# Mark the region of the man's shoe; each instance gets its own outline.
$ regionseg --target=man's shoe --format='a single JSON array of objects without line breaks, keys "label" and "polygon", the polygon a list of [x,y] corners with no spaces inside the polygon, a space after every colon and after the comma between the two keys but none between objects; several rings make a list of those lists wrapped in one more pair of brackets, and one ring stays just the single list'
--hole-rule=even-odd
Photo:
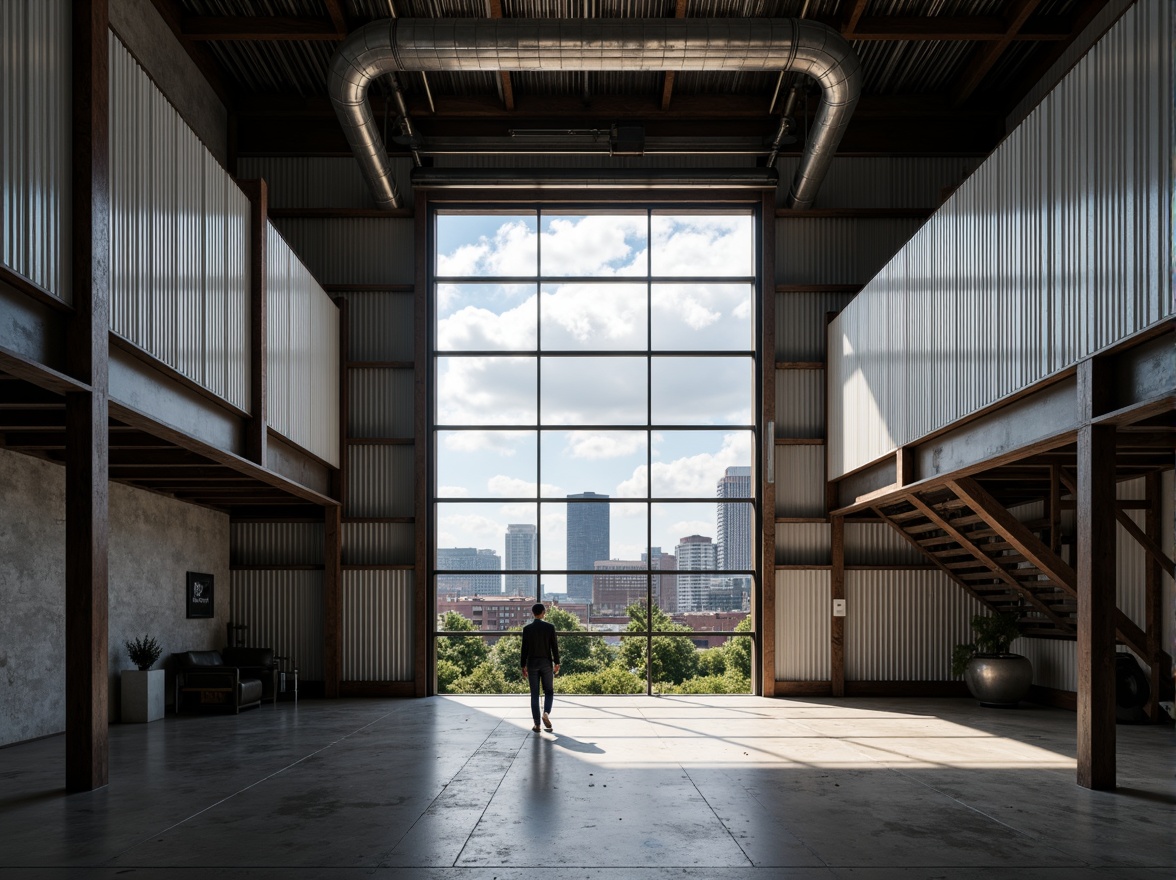
[{"label": "man's shoe", "polygon": [[545,727],[548,732],[553,730],[552,724],[549,717],[547,713],[543,713],[542,719]]},{"label": "man's shoe", "polygon": [[532,729],[535,732],[539,732],[540,728],[538,724],[535,724]]}]

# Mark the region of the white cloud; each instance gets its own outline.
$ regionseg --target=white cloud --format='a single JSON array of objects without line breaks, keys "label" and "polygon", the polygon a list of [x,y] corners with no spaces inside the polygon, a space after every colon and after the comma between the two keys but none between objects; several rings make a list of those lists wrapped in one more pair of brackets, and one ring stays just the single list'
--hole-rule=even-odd
[{"label": "white cloud", "polygon": [[466,306],[437,321],[437,347],[438,351],[485,350],[522,350],[533,349],[536,344],[535,317],[535,298],[533,296],[517,306],[501,313],[477,306]]},{"label": "white cloud", "polygon": [[516,454],[520,440],[530,440],[530,434],[521,435],[515,432],[484,431],[474,430],[472,431],[460,431],[444,432],[442,441],[445,449],[457,452],[466,452],[487,451],[501,456],[512,457]]},{"label": "white cloud", "polygon": [[[490,495],[501,497],[535,497],[535,483],[503,475],[495,475],[487,480],[487,490]],[[547,497],[566,495],[566,491],[557,485],[542,483],[542,496]]]},{"label": "white cloud", "polygon": [[437,404],[438,424],[527,424],[535,422],[535,360],[528,358],[494,357],[481,358],[439,358]]},{"label": "white cloud", "polygon": [[646,297],[644,285],[563,284],[554,289],[544,289],[541,305],[542,317],[543,347],[549,350],[595,348],[644,349],[646,342]]},{"label": "white cloud", "polygon": [[532,275],[536,273],[537,238],[532,225],[522,220],[512,220],[500,225],[491,236],[480,236],[477,242],[462,245],[449,254],[437,253],[437,271],[440,276]]},{"label": "white cloud", "polygon": [[469,497],[469,493],[468,488],[456,486],[440,486],[438,489],[438,497],[447,498],[458,498]]},{"label": "white cloud", "polygon": [[565,449],[571,457],[586,460],[602,460],[628,456],[645,449],[645,434],[636,432],[569,432]]},{"label": "white cloud", "polygon": [[634,242],[644,243],[647,222],[644,215],[604,215],[573,218],[552,218],[548,220],[541,240],[543,273],[576,276],[631,274],[644,274],[646,266],[645,250],[635,248]]},{"label": "white cloud", "polygon": [[[750,463],[750,447],[748,435],[741,433],[724,434],[721,448],[715,453],[700,453],[665,461],[653,461],[652,494],[661,497],[709,497],[714,495],[717,482],[727,467],[746,466]],[[617,495],[643,494],[647,474],[645,465],[634,470],[633,476],[619,485],[616,490]],[[663,439],[661,435],[654,435],[656,453],[659,440]]]},{"label": "white cloud", "polygon": [[751,215],[727,216],[670,216],[654,215],[652,222],[653,240],[652,245],[653,275],[752,275]]},{"label": "white cloud", "polygon": [[694,535],[699,535],[713,538],[715,534],[715,521],[691,520],[680,520],[671,523],[665,527],[665,533],[675,536],[669,546],[662,545],[665,552],[673,552],[673,549],[682,538]]},{"label": "white cloud", "polygon": [[502,546],[505,529],[502,523],[490,516],[468,513],[455,513],[438,516],[437,547],[474,547],[492,549]]}]

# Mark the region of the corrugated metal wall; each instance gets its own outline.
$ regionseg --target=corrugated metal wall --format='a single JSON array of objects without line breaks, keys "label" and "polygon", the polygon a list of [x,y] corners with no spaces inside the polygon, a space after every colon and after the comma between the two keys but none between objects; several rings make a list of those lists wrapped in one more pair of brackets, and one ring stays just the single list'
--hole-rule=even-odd
[{"label": "corrugated metal wall", "polygon": [[864,284],[874,276],[923,223],[921,219],[903,218],[868,219],[858,218],[792,219],[776,218],[776,254],[777,282],[781,284]]},{"label": "corrugated metal wall", "polygon": [[293,522],[233,522],[231,526],[231,564],[244,566],[257,565],[321,565],[324,561],[324,527],[322,523]]},{"label": "corrugated metal wall", "polygon": [[303,219],[284,218],[275,221],[283,236],[316,277],[329,284],[410,284],[414,282],[414,220],[398,218],[324,219]]},{"label": "corrugated metal wall", "polygon": [[413,626],[413,574],[407,571],[369,571],[346,571],[343,586],[343,679],[349,681],[412,681],[414,676]]},{"label": "corrugated metal wall", "polygon": [[971,640],[970,620],[982,607],[939,571],[895,570],[896,571],[846,572],[845,676],[847,680],[868,681],[937,681],[950,679],[950,657],[954,645]]},{"label": "corrugated metal wall", "polygon": [[72,5],[64,0],[7,0],[0,4],[0,263],[66,302],[72,302],[71,277],[71,27]]},{"label": "corrugated metal wall", "polygon": [[409,438],[413,436],[414,385],[412,371],[375,368],[354,368],[349,371],[348,436],[356,438]]},{"label": "corrugated metal wall", "polygon": [[249,409],[249,202],[117,38],[110,34],[111,329],[183,375],[241,409]]},{"label": "corrugated metal wall", "polygon": [[351,446],[349,453],[345,516],[366,518],[413,516],[414,459],[413,448],[405,446],[373,446]]},{"label": "corrugated metal wall", "polygon": [[830,681],[831,608],[830,575],[828,571],[789,571],[776,572],[776,618],[775,623],[776,653],[775,668],[777,681]]},{"label": "corrugated metal wall", "polygon": [[268,424],[276,432],[334,466],[339,464],[340,311],[270,224],[267,247]]},{"label": "corrugated metal wall", "polygon": [[777,523],[775,531],[776,536],[775,559],[777,565],[831,565],[831,541],[830,526],[826,523]]},{"label": "corrugated metal wall", "polygon": [[826,512],[824,465],[825,447],[821,445],[777,445],[775,452],[776,516],[785,517],[823,517]]},{"label": "corrugated metal wall", "polygon": [[827,313],[840,312],[853,298],[853,294],[833,292],[789,292],[777,294],[776,303],[775,337],[777,362],[821,362],[825,361],[827,331]]},{"label": "corrugated metal wall", "polygon": [[347,522],[343,526],[343,564],[348,565],[397,565],[412,564],[415,547],[415,527],[410,523]]},{"label": "corrugated metal wall", "polygon": [[930,564],[926,557],[916,550],[892,527],[884,523],[858,523],[847,522],[845,526],[844,541],[845,565],[925,565]]},{"label": "corrugated metal wall", "polygon": [[346,292],[339,295],[347,300],[349,315],[349,357],[354,362],[387,361],[411,362],[414,358],[413,333],[413,297],[406,295],[391,295],[387,293]]},{"label": "corrugated metal wall", "polygon": [[[273,209],[302,208],[374,208],[375,204],[357,163],[351,158],[332,158],[320,157],[286,158],[259,157],[238,159],[238,176],[242,179],[264,178],[269,185],[269,207]],[[392,162],[393,174],[407,205],[412,205],[412,192],[409,180],[413,163],[411,159],[393,158]]]},{"label": "corrugated metal wall", "polygon": [[[1176,474],[1171,470],[1164,473],[1161,480],[1161,514],[1160,521],[1161,543],[1169,559],[1176,559]],[[1172,578],[1165,575],[1163,579],[1163,598],[1162,607],[1167,610],[1163,613],[1162,635],[1162,644],[1169,653],[1176,655],[1176,583]]]},{"label": "corrugated metal wall", "polygon": [[1173,313],[1170,277],[1170,179],[1172,75],[1171,4],[1154,0],[1137,4],[948,201],[830,327],[841,354],[830,363],[830,472],[837,477],[1067,366]]},{"label": "corrugated metal wall", "polygon": [[824,371],[812,369],[783,369],[776,372],[776,437],[781,438],[823,438],[825,431],[825,394]]},{"label": "corrugated metal wall", "polygon": [[289,570],[233,571],[230,609],[232,623],[249,626],[244,638],[246,645],[257,647],[272,647],[278,655],[287,656],[299,667],[300,679],[320,682],[323,678],[322,588],[324,575],[321,571]]},{"label": "corrugated metal wall", "polygon": [[[1074,692],[1077,688],[1076,641],[1052,639],[1033,639],[1023,638],[1015,641],[1011,647],[1012,651],[1026,656],[1032,663],[1034,672],[1033,676],[1034,684],[1055,689]],[[961,641],[968,642],[972,641],[970,637]]]},{"label": "corrugated metal wall", "polygon": [[[815,207],[822,209],[933,209],[941,203],[944,190],[959,185],[982,161],[975,157],[930,158],[902,157],[839,157],[834,159],[828,173],[822,182]],[[782,157],[776,164],[781,181],[791,181],[799,164],[799,156]],[[777,190],[778,207],[785,207],[789,187],[782,184]]]}]

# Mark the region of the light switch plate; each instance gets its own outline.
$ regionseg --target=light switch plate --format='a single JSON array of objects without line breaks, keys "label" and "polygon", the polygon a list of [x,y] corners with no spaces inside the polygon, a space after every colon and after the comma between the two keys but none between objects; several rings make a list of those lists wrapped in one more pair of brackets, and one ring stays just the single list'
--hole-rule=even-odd
[{"label": "light switch plate", "polygon": [[833,617],[846,617],[846,599],[833,599]]}]

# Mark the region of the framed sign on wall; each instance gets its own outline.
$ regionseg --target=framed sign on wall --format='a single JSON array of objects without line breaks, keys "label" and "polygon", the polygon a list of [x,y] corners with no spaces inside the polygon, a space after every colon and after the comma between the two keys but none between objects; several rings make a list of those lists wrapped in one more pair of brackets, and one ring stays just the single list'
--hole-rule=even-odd
[{"label": "framed sign on wall", "polygon": [[193,572],[187,572],[186,581],[186,618],[214,618],[214,578],[212,574]]}]

